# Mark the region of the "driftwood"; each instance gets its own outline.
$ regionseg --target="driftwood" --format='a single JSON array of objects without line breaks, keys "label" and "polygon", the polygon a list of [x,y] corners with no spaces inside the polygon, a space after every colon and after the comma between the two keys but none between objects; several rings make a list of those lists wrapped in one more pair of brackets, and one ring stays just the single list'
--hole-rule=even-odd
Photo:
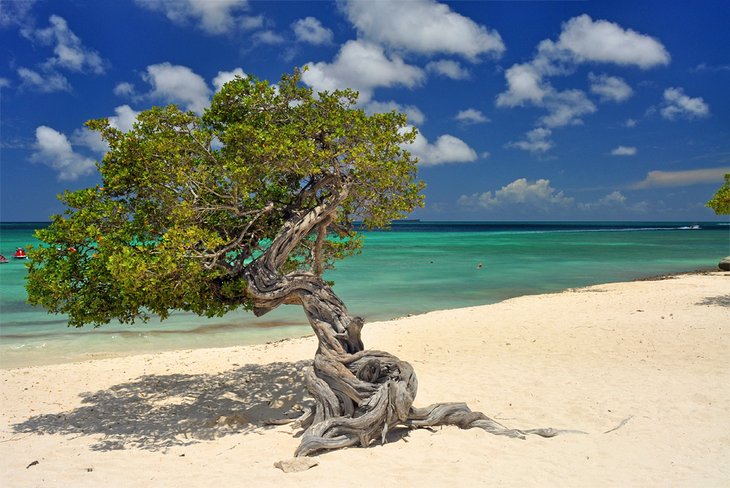
[{"label": "driftwood", "polygon": [[[348,193],[345,184],[318,206],[291,217],[265,252],[244,269],[248,284],[248,293],[254,302],[254,313],[259,316],[283,304],[301,304],[319,342],[312,369],[306,376],[306,386],[316,404],[296,422],[305,430],[295,456],[306,456],[320,451],[355,446],[367,446],[374,440],[384,442],[389,431],[400,425],[412,428],[452,425],[462,428],[480,428],[492,434],[521,438],[529,434],[550,437],[562,432],[554,429],[517,430],[508,428],[479,412],[472,412],[464,403],[445,403],[417,409],[413,404],[417,391],[417,378],[411,365],[386,352],[365,349],[361,339],[362,319],[349,314],[344,304],[335,294],[329,285],[314,272],[298,271],[286,274],[278,272],[287,257],[303,239],[312,234],[316,235],[319,247],[332,215]],[[321,270],[321,265],[317,264],[314,269]]]}]

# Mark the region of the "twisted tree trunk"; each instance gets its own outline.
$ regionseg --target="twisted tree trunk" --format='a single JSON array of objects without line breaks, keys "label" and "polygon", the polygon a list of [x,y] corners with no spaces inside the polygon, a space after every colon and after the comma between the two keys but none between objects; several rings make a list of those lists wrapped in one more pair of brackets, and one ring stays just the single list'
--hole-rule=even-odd
[{"label": "twisted tree trunk", "polygon": [[255,302],[254,313],[259,316],[283,304],[301,304],[319,342],[312,369],[306,375],[307,389],[315,401],[315,407],[297,421],[305,431],[295,456],[305,456],[319,451],[356,445],[367,446],[376,438],[384,443],[388,432],[399,424],[413,428],[443,425],[454,425],[464,429],[478,427],[493,434],[524,438],[527,433],[550,437],[562,432],[552,429],[515,430],[507,428],[479,412],[473,412],[463,403],[435,404],[425,408],[412,407],[417,390],[417,378],[410,364],[386,352],[364,349],[361,337],[363,318],[350,316],[344,304],[317,274],[302,272],[281,274],[278,270],[298,243],[322,224],[326,225],[344,195],[344,191],[335,200],[319,206],[301,216],[292,217],[284,226],[265,253],[246,267],[244,272],[248,283],[248,292]]}]

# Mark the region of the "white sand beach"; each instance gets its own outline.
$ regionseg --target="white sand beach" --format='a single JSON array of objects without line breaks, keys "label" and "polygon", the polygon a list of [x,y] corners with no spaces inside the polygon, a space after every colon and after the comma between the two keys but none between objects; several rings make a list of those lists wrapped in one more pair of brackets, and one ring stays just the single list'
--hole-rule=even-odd
[{"label": "white sand beach", "polygon": [[314,336],[247,347],[177,351],[30,368],[0,370],[0,487],[94,487],[383,486],[681,486],[730,486],[730,273],[679,275],[668,279],[599,285],[555,294],[518,297],[494,305],[443,311],[366,325],[362,335],[367,347],[391,352],[414,365],[420,383],[416,406],[443,401],[463,401],[512,428],[550,427],[585,431],[546,439],[534,436],[521,440],[453,428],[392,432],[388,444],[323,453],[315,458],[320,464],[306,471],[286,474],[272,464],[292,456],[299,442],[291,425],[263,425],[266,418],[284,418],[293,406],[306,401],[300,372],[317,348]]}]

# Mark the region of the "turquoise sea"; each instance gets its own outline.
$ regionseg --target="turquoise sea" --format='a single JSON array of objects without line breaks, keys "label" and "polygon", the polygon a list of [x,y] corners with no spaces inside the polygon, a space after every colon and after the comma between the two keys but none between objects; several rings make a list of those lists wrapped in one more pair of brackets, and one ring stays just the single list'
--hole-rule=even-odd
[{"label": "turquoise sea", "polygon": [[[396,222],[390,231],[367,231],[363,253],[342,262],[325,277],[335,281],[335,289],[352,313],[373,321],[436,310],[492,303],[520,295],[544,293],[593,284],[628,280],[662,274],[715,268],[721,258],[730,254],[730,223],[720,222]],[[0,266],[0,367],[14,367],[165,350],[229,346],[264,342],[309,334],[310,329],[300,308],[287,305],[259,319],[247,312],[234,312],[215,320],[179,312],[164,322],[153,320],[146,324],[129,325],[113,324],[99,328],[67,328],[64,316],[50,315],[25,303],[25,262],[11,259],[14,249],[35,243],[33,231],[44,223],[2,223],[0,227],[0,252],[11,260]]]}]

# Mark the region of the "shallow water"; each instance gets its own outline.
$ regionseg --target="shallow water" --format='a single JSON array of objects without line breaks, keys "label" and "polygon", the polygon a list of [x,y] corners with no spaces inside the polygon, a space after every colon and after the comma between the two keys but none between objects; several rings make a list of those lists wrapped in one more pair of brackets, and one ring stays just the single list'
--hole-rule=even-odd
[{"label": "shallow water", "polygon": [[[392,231],[367,231],[363,253],[344,261],[324,277],[336,281],[335,290],[353,313],[372,321],[434,310],[492,303],[515,296],[542,293],[598,283],[629,280],[646,276],[715,267],[720,258],[730,254],[730,226],[726,223],[700,223],[700,229],[692,229],[693,222],[589,222],[491,223],[416,222],[394,224]],[[204,347],[217,347],[267,342],[312,333],[299,307],[285,306],[259,319],[246,312],[234,312],[220,318],[206,319],[187,313],[176,313],[164,323],[154,319],[147,324],[128,325],[112,324],[99,328],[69,329],[63,316],[50,315],[25,303],[25,262],[10,259],[15,248],[34,243],[33,229],[46,224],[0,224],[0,252],[12,261],[0,266],[0,368],[61,362],[124,354]]]}]

